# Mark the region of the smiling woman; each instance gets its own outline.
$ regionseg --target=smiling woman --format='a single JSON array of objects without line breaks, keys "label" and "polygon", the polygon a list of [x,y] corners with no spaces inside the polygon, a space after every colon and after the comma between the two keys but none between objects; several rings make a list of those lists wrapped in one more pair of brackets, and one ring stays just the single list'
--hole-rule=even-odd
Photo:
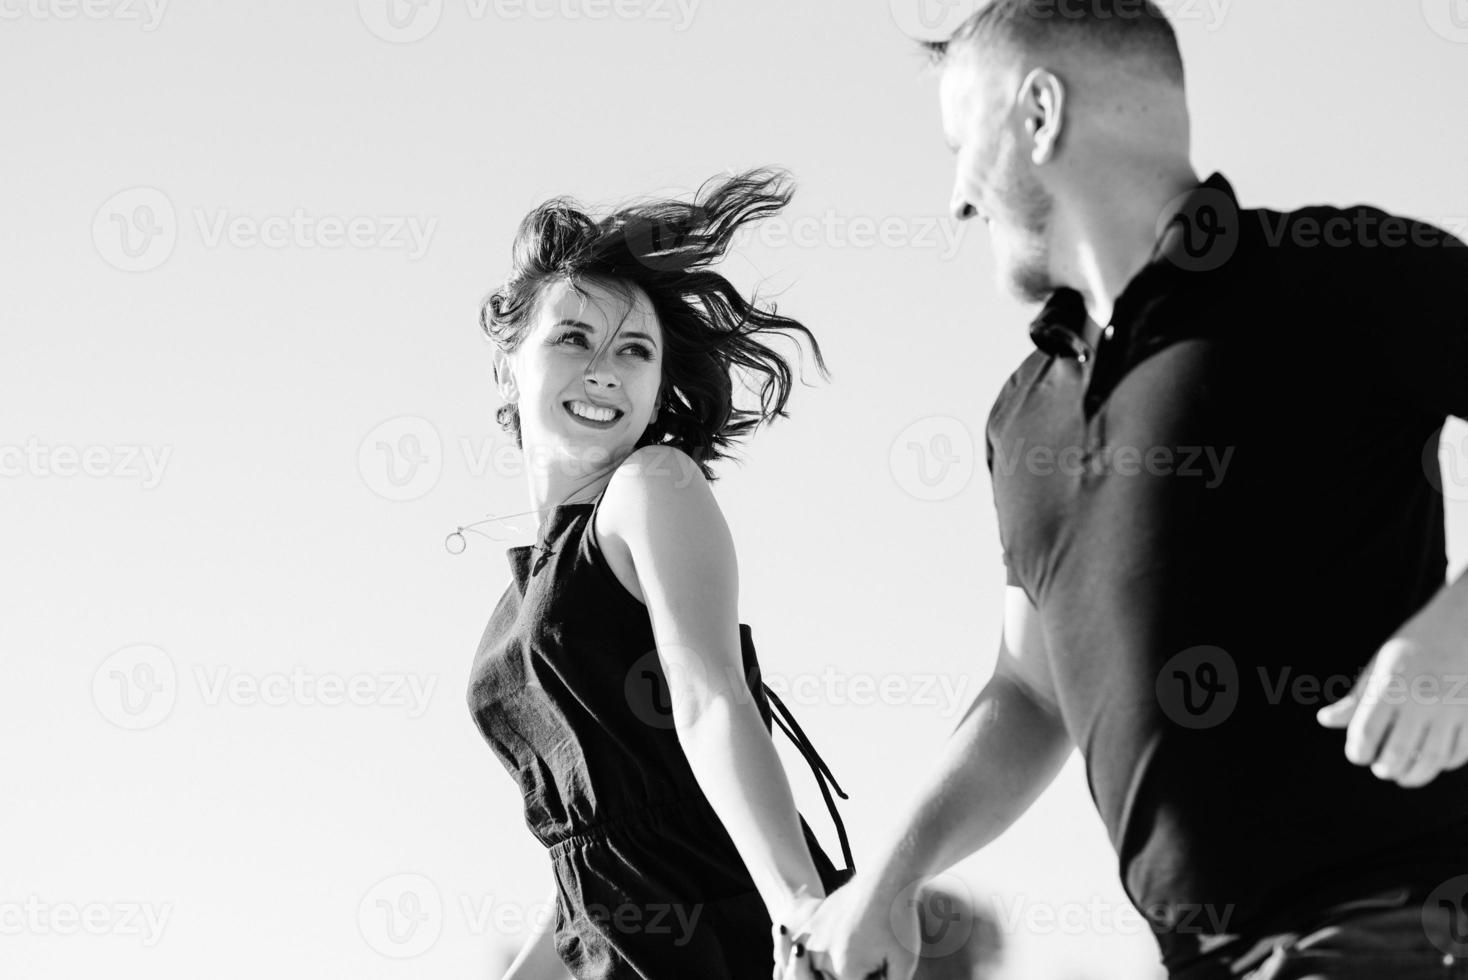
[{"label": "smiling woman", "polygon": [[[818,342],[804,325],[748,302],[723,276],[711,270],[743,226],[779,212],[791,198],[786,176],[778,171],[756,170],[706,184],[694,201],[658,200],[618,210],[596,221],[573,201],[562,197],[545,202],[522,220],[514,245],[512,273],[481,307],[481,327],[496,347],[496,378],[507,401],[498,418],[523,447],[523,411],[513,382],[507,383],[505,364],[513,362],[528,334],[568,328],[582,332],[583,351],[601,353],[612,334],[642,333],[659,386],[659,408],[636,441],[640,444],[668,443],[686,451],[710,480],[715,476],[707,464],[724,456],[726,447],[761,423],[783,416],[791,385],[790,365],[759,338],[765,332],[790,332],[807,338],[823,374],[825,367]],[[736,408],[732,398],[734,369],[761,376],[758,410]]]},{"label": "smiling woman", "polygon": [[[774,952],[772,923],[810,905],[850,877],[852,858],[826,782],[831,775],[777,697],[763,684],[750,629],[739,621],[737,572],[732,537],[710,489],[713,462],[756,426],[785,415],[792,370],[761,335],[783,331],[808,338],[824,374],[819,345],[802,324],[754,305],[713,269],[742,225],[778,212],[790,199],[783,173],[756,171],[709,183],[693,202],[655,201],[593,219],[568,199],[551,200],[528,215],[519,227],[512,276],[484,304],[480,322],[494,346],[494,374],[505,403],[498,416],[525,454],[530,497],[541,517],[537,546],[509,549],[513,579],[494,610],[475,657],[467,697],[476,725],[523,790],[527,825],[549,852],[555,874],[555,920],[532,935],[505,980],[563,977],[567,967],[578,978],[740,978],[771,975]],[[770,736],[778,723],[810,763],[837,826],[847,867],[836,869],[800,815]],[[735,372],[759,377],[757,408],[734,405]]]}]

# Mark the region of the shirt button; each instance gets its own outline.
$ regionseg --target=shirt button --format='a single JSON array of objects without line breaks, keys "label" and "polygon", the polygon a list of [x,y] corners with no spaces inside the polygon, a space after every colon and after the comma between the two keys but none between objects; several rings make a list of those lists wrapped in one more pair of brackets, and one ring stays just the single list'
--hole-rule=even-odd
[{"label": "shirt button", "polygon": [[1107,325],[1103,332],[1103,337],[1110,340],[1114,333],[1114,325]]}]

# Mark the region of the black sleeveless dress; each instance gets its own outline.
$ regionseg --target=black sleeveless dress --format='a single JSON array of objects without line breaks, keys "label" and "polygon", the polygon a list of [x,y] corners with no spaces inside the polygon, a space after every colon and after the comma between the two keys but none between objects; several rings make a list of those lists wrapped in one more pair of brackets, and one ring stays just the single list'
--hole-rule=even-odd
[{"label": "black sleeveless dress", "polygon": [[[549,852],[558,884],[554,948],[577,980],[763,980],[772,974],[771,919],[733,842],[697,783],[674,730],[668,690],[646,607],[616,579],[592,532],[598,501],[556,506],[547,517],[542,546],[508,548],[513,579],[492,614],[475,656],[468,692],[469,707],[480,731],[522,789],[527,825]],[[840,836],[846,869],[836,870],[802,817],[800,822],[812,859],[828,893],[849,879],[853,866],[848,841],[825,780],[846,798],[779,699],[763,684],[749,626],[740,624],[743,670],[766,727],[778,722],[811,764]]]}]

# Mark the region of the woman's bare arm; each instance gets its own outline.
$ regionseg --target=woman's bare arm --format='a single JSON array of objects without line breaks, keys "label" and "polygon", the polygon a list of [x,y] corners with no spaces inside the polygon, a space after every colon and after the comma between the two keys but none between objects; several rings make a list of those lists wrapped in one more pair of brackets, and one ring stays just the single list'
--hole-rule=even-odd
[{"label": "woman's bare arm", "polygon": [[660,660],[670,683],[673,718],[678,737],[699,785],[728,830],[773,920],[787,911],[799,892],[820,897],[825,892],[807,847],[789,782],[744,676],[739,638],[737,567],[732,537],[707,482],[689,457],[672,447],[643,447],[627,459],[610,482],[601,507],[605,534],[619,537],[630,553],[652,622]]}]

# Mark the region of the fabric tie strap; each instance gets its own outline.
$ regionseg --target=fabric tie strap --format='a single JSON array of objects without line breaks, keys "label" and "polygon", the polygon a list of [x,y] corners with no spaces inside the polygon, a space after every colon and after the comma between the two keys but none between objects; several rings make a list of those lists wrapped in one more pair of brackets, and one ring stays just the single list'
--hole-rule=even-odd
[{"label": "fabric tie strap", "polygon": [[845,828],[826,782],[843,799],[849,798],[841,788],[784,703],[767,685],[762,683],[767,698],[776,711],[772,713],[773,719],[793,742],[811,767],[837,830],[846,867],[845,878],[856,871]]}]

